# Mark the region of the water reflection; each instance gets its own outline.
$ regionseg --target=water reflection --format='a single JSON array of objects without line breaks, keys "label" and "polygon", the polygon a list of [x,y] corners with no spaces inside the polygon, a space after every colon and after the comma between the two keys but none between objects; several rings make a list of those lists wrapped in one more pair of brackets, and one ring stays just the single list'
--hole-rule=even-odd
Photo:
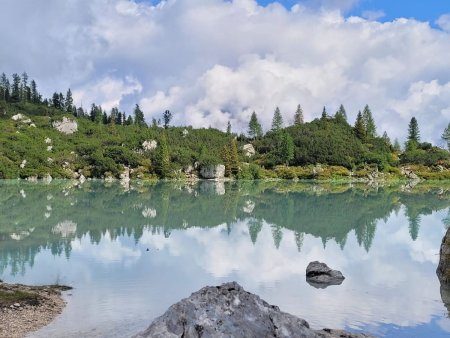
[{"label": "water reflection", "polygon": [[[448,223],[447,214],[450,203],[450,194],[440,186],[418,186],[407,190],[396,187],[372,188],[363,186],[270,182],[222,183],[202,182],[194,186],[175,184],[138,185],[125,190],[119,185],[104,186],[102,182],[89,182],[79,187],[64,182],[48,185],[2,182],[0,188],[0,274],[3,279],[32,283],[50,283],[57,279],[75,286],[74,295],[62,317],[35,337],[57,336],[63,332],[68,336],[96,336],[91,332],[95,327],[100,336],[127,336],[147,326],[151,318],[160,314],[171,304],[206,284],[216,284],[232,278],[286,311],[308,319],[314,327],[330,326],[368,331],[379,335],[400,336],[398,327],[409,328],[403,336],[409,336],[418,326],[439,327],[433,336],[447,335],[450,329],[434,272],[438,258],[437,254],[441,239]],[[314,260],[321,260],[342,271],[347,278],[343,285],[317,290],[306,284],[304,276],[307,264]],[[80,324],[79,315],[89,318]]]},{"label": "water reflection", "polygon": [[[92,182],[79,187],[63,183],[49,185],[2,182],[0,193],[0,273],[10,266],[12,274],[24,273],[27,265],[33,267],[35,255],[43,250],[50,249],[53,255],[63,255],[70,257],[73,239],[88,235],[92,243],[99,244],[105,233],[113,239],[123,235],[131,235],[137,243],[142,237],[144,230],[148,229],[153,233],[163,233],[166,238],[176,229],[187,229],[192,227],[209,228],[226,223],[228,233],[235,222],[244,222],[248,227],[251,242],[256,243],[264,221],[270,225],[274,245],[278,249],[283,239],[283,228],[294,232],[297,249],[301,252],[305,233],[321,238],[324,248],[329,240],[333,240],[344,250],[348,234],[354,230],[359,245],[369,252],[376,230],[378,220],[387,220],[391,213],[398,213],[403,208],[409,223],[409,232],[412,240],[417,240],[422,216],[449,207],[450,196],[441,189],[428,188],[414,192],[403,192],[395,188],[374,189],[344,185],[339,186],[319,186],[312,184],[295,184],[258,182],[241,184],[233,183],[201,182],[195,186],[176,184],[158,184],[150,186],[139,186],[126,191],[119,185],[104,186],[102,182]],[[446,217],[443,224],[449,224]]]}]

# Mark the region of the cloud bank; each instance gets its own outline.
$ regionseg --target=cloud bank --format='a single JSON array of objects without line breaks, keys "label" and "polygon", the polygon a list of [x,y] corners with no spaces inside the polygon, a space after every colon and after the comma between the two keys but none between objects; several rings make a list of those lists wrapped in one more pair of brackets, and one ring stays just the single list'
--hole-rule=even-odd
[{"label": "cloud bank", "polygon": [[263,8],[253,0],[167,0],[155,5],[124,0],[76,0],[60,1],[4,0],[0,14],[0,27],[5,34],[1,35],[2,52],[0,56],[1,71],[9,73],[25,70],[41,84],[41,88],[48,96],[53,90],[71,87],[75,94],[76,103],[87,106],[93,101],[107,108],[117,105],[130,111],[135,103],[140,103],[148,119],[161,117],[164,110],[169,109],[174,113],[174,123],[205,127],[211,126],[224,129],[229,119],[235,131],[245,131],[252,111],[257,111],[265,129],[269,127],[275,106],[279,106],[287,122],[291,120],[298,102],[304,107],[306,121],[319,116],[324,105],[333,114],[341,102],[346,106],[351,124],[366,102],[372,107],[380,135],[385,130],[392,136],[404,141],[410,117],[417,116],[423,140],[439,142],[439,136],[450,120],[450,70],[446,56],[450,54],[449,15],[443,15],[438,21],[439,29],[431,27],[428,23],[400,18],[392,22],[381,23],[374,20],[383,13],[366,13],[366,18],[344,17],[342,13],[356,1],[338,1],[302,2],[288,10],[276,2]]}]

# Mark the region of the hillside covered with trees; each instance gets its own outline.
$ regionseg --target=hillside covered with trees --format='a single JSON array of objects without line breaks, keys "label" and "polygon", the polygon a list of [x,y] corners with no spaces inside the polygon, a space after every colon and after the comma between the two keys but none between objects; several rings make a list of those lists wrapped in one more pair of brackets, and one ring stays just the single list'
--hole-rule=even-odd
[{"label": "hillside covered with trees", "polygon": [[[117,107],[108,112],[94,102],[88,109],[75,106],[70,89],[64,93],[56,92],[49,98],[44,98],[38,89],[36,82],[25,74],[13,74],[11,78],[2,73],[0,80],[0,178],[42,178],[50,175],[54,178],[75,178],[81,175],[94,178],[119,177],[125,168],[130,168],[132,178],[181,178],[203,166],[225,164],[225,176],[246,179],[271,178],[286,178],[315,179],[364,178],[374,172],[389,178],[399,178],[404,176],[403,167],[411,168],[420,178],[433,179],[450,178],[450,164],[448,151],[420,140],[420,130],[416,118],[412,118],[408,126],[408,138],[402,148],[398,140],[391,141],[386,132],[380,134],[369,106],[365,106],[353,123],[349,122],[343,105],[333,114],[328,113],[324,107],[321,117],[305,123],[301,106],[297,107],[293,125],[286,125],[279,109],[275,109],[271,130],[264,132],[255,111],[250,117],[247,134],[235,134],[229,122],[225,132],[214,128],[196,129],[189,126],[171,126],[172,114],[169,110],[161,113],[161,119],[154,119],[148,124],[140,107],[136,105],[132,113],[121,112]],[[75,122],[76,132],[63,133],[54,126],[64,119]],[[442,138],[450,143],[450,123],[443,133]],[[247,151],[250,144],[255,151]]]}]

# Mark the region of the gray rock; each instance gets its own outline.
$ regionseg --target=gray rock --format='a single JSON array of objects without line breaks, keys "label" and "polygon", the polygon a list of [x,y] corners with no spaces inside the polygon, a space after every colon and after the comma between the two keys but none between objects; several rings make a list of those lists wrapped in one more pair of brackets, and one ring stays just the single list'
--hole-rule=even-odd
[{"label": "gray rock", "polygon": [[449,318],[450,316],[450,285],[448,284],[441,283],[440,290],[441,298],[443,303],[447,310]]},{"label": "gray rock", "polygon": [[155,320],[146,331],[139,334],[134,338],[213,338],[248,338],[271,337],[286,338],[290,337],[317,338],[332,338],[336,337],[357,338],[364,338],[369,336],[325,329],[321,331],[310,330],[308,323],[304,320],[287,313],[281,312],[277,306],[270,305],[259,297],[246,291],[236,282],[233,282],[214,287],[206,287],[194,293],[188,298],[184,299],[170,307],[165,314]]},{"label": "gray rock", "polygon": [[200,172],[201,177],[207,179],[219,179],[224,178],[225,174],[225,166],[221,164],[217,165],[205,165],[201,167]]},{"label": "gray rock", "polygon": [[450,288],[450,227],[446,233],[442,241],[440,249],[440,258],[437,270],[436,272],[441,283],[446,285]]},{"label": "gray rock", "polygon": [[306,270],[306,281],[314,287],[319,288],[325,288],[331,285],[340,285],[345,278],[340,271],[330,269],[325,263],[323,263],[316,261],[309,263],[309,264]]},{"label": "gray rock", "polygon": [[440,292],[442,301],[448,312],[450,317],[450,227],[444,236],[441,244],[440,253],[440,258],[437,270],[436,272],[440,282]]}]

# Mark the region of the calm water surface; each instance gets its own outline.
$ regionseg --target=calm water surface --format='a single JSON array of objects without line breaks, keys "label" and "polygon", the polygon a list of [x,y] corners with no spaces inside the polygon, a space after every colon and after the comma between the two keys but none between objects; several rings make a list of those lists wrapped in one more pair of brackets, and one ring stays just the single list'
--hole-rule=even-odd
[{"label": "calm water surface", "polygon": [[[108,186],[100,182],[89,182],[80,187],[62,181],[48,185],[2,181],[0,185],[0,278],[7,282],[34,284],[60,283],[73,286],[74,290],[66,294],[67,307],[55,321],[30,337],[128,337],[146,328],[153,319],[163,313],[169,306],[204,286],[236,280],[245,288],[285,311],[306,319],[313,328],[329,327],[368,332],[380,337],[450,337],[450,319],[442,298],[450,299],[441,288],[435,273],[440,243],[449,223],[450,192],[438,186],[432,187],[417,186],[411,190],[400,187],[371,188],[364,186],[304,184],[298,183],[229,183],[202,182],[192,187],[170,183],[128,188],[115,184]],[[314,260],[320,260],[343,272],[346,278],[342,285],[316,290],[305,281],[306,264]]]}]

